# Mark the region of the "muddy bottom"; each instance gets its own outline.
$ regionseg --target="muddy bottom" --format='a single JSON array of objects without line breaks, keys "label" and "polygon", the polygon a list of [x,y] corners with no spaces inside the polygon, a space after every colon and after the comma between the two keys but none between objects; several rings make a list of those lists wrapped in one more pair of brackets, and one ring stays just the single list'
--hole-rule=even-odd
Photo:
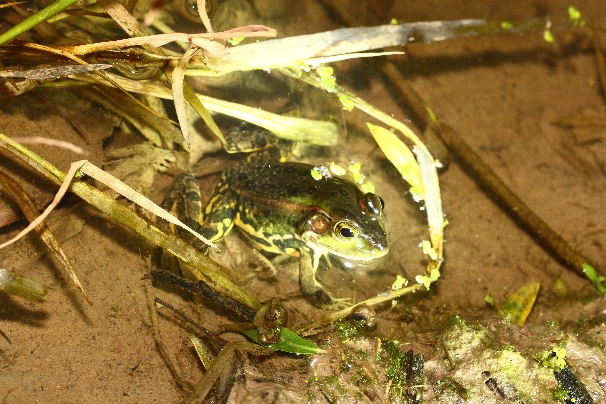
[{"label": "muddy bottom", "polygon": [[[456,158],[444,156],[445,168],[440,171],[442,202],[448,224],[445,230],[445,260],[439,281],[430,288],[377,307],[377,324],[354,337],[330,328],[308,338],[329,352],[310,358],[287,354],[265,356],[234,354],[223,382],[242,390],[216,387],[213,398],[236,402],[248,394],[252,402],[301,402],[414,402],[422,397],[430,402],[541,402],[606,400],[603,315],[606,301],[587,279],[564,266],[505,212]],[[541,33],[479,37],[406,46],[405,54],[389,57],[444,123],[451,125],[527,205],[600,270],[606,271],[606,216],[603,209],[606,185],[605,108],[593,47],[587,30],[554,28],[555,43],[546,43]],[[199,303],[169,288],[153,288],[148,273],[159,266],[154,257],[156,247],[72,195],[47,220],[93,303],[89,306],[34,233],[0,252],[0,266],[49,286],[45,302],[38,305],[0,292],[0,398],[5,402],[179,402],[192,391],[177,382],[157,348],[150,321],[149,296],[160,297],[209,330],[240,321],[206,302]],[[342,137],[337,148],[317,150],[298,159],[318,164],[360,162],[384,202],[391,248],[388,260],[369,273],[322,269],[318,278],[337,295],[355,302],[389,290],[398,274],[415,283],[415,275],[424,274],[426,259],[418,246],[428,235],[424,213],[409,195],[408,186],[377,149],[364,124],[369,118],[358,112],[341,114],[336,100],[322,93],[319,97],[338,113],[323,118],[339,121]],[[0,132],[10,137],[39,136],[71,142],[89,152],[86,156],[40,144],[28,146],[66,172],[71,162],[84,158],[119,173],[119,162],[108,164],[108,153],[146,140],[108,110],[74,90],[39,88],[17,97],[0,100]],[[394,18],[400,23],[468,18],[523,20],[549,15],[557,28],[566,25],[568,2],[439,2],[409,5],[398,2],[302,2],[283,8],[256,1],[259,21],[289,35],[324,31],[350,25],[380,25]],[[300,296],[296,258],[277,263],[274,276],[254,269],[260,265],[236,233],[228,243],[233,280],[260,300],[282,296],[294,330],[326,315]],[[335,64],[336,80],[387,113],[416,127],[410,109],[395,97],[371,60],[355,60]],[[179,378],[195,386],[205,373],[188,336],[191,327],[160,307],[160,336]],[[2,151],[0,169],[18,179],[41,209],[51,200],[57,187]],[[525,326],[502,324],[499,311],[513,292],[533,281],[542,286]],[[221,169],[235,161],[216,151],[193,165],[205,198],[210,195]],[[178,170],[173,166],[164,172],[145,171],[144,190],[154,201],[161,202]],[[0,191],[0,211],[7,224],[0,229],[0,243],[16,235],[26,224],[6,194]],[[586,391],[557,395],[563,382],[554,375],[569,369]],[[393,393],[398,381],[388,375],[396,352],[384,350],[391,343],[397,352],[412,351],[399,369],[400,395]],[[595,2],[577,3],[589,25],[602,25],[602,8]],[[277,96],[259,96],[256,105],[269,109],[287,104],[290,94],[286,85]],[[233,100],[246,98],[233,90],[220,90]],[[229,341],[246,341],[240,334],[224,334]],[[579,123],[576,128],[557,126],[558,120]],[[414,366],[423,354],[424,371]],[[305,101],[301,110],[321,102]]]}]

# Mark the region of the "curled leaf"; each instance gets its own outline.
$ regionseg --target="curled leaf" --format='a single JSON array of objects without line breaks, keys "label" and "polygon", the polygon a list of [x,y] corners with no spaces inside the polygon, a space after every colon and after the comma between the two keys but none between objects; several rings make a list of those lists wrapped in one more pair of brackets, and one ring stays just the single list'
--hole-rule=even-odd
[{"label": "curled leaf", "polygon": [[385,155],[401,174],[406,181],[411,185],[410,191],[416,201],[424,198],[419,166],[412,152],[395,134],[382,127],[367,123],[369,129],[375,140]]}]

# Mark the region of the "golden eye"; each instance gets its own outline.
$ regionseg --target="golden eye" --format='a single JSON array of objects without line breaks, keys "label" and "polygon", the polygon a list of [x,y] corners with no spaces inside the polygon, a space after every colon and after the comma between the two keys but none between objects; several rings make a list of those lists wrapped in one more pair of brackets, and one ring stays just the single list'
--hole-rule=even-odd
[{"label": "golden eye", "polygon": [[346,221],[340,221],[335,224],[334,231],[340,239],[347,240],[352,239],[357,237],[359,233],[358,229],[350,223]]}]

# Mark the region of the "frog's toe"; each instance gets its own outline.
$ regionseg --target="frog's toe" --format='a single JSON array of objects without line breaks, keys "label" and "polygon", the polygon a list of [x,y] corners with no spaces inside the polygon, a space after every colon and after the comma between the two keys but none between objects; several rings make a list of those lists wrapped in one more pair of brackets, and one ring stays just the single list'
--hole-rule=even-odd
[{"label": "frog's toe", "polygon": [[350,308],[353,306],[350,299],[342,298],[331,298],[331,302],[327,304],[322,305],[322,308],[326,310],[338,311]]},{"label": "frog's toe", "polygon": [[331,310],[336,311],[346,309],[352,306],[350,299],[344,298],[335,298],[327,293],[322,289],[318,289],[311,298],[315,306],[327,310]]}]

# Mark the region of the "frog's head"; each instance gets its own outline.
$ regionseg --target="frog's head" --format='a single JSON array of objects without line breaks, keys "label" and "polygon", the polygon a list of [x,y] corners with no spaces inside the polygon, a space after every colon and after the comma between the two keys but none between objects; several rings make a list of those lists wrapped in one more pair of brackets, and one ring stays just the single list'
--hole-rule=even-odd
[{"label": "frog's head", "polygon": [[341,206],[330,211],[314,210],[299,227],[299,234],[302,240],[312,249],[322,253],[334,255],[349,261],[370,261],[385,256],[388,250],[388,242],[383,220],[383,200],[373,193],[360,194],[355,204],[346,209]]}]

